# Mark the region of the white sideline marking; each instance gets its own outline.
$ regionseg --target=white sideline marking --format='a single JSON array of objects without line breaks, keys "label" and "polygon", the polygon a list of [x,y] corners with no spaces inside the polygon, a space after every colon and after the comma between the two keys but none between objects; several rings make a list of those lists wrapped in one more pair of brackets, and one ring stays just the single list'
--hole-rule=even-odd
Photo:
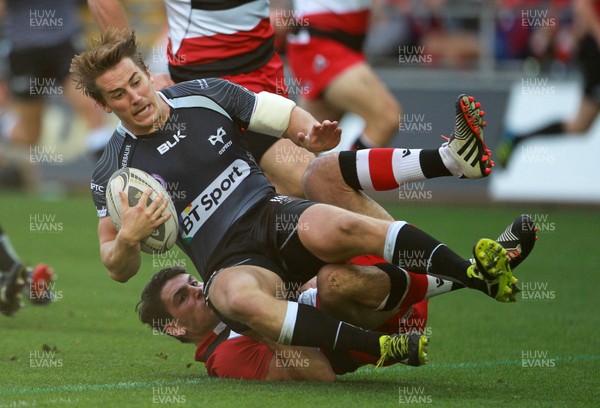
[{"label": "white sideline marking", "polygon": [[18,388],[14,388],[0,389],[0,395],[5,395],[20,394],[20,395],[58,392],[81,391],[95,391],[110,390],[127,389],[146,388],[162,386],[197,384],[209,378],[207,377],[202,377],[198,378],[177,380],[168,382],[164,381],[142,382],[125,382],[102,384],[72,385],[58,386],[54,387],[50,386],[46,387]]},{"label": "white sideline marking", "polygon": [[[174,381],[134,382],[125,382],[102,384],[74,385],[69,385],[52,387],[12,388],[0,389],[0,396],[11,395],[22,395],[60,392],[83,391],[94,391],[145,388],[163,386],[197,384],[207,381],[219,381],[209,377],[199,377],[197,378],[176,380]],[[504,361],[496,361],[448,364],[432,364],[423,366],[418,369],[457,369],[487,367],[502,366],[514,366],[519,369],[521,360],[508,360]],[[554,357],[554,360],[567,363],[572,362],[587,362],[600,361],[600,355],[577,355],[573,356]],[[400,365],[386,367],[386,371],[410,369]],[[371,366],[365,366],[360,368],[360,372],[382,370]],[[349,377],[354,374],[348,374]]]}]

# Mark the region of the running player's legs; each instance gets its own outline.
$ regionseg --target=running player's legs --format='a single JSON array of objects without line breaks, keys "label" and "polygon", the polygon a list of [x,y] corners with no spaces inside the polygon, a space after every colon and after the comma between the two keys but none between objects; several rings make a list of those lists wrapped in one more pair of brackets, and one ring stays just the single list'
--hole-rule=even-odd
[{"label": "running player's legs", "polygon": [[13,106],[16,118],[15,124],[11,136],[11,141],[18,145],[25,146],[32,146],[37,144],[41,135],[43,110],[44,110],[45,103],[42,99],[30,100],[15,99]]},{"label": "running player's legs", "polygon": [[[69,41],[54,46],[45,48],[32,48],[14,51],[9,54],[10,78],[10,86],[15,102],[16,123],[11,136],[14,142],[21,145],[34,145],[38,143],[41,135],[42,127],[42,113],[48,96],[61,91],[58,85],[64,85],[69,75],[69,69],[71,58],[76,52]],[[42,83],[41,79],[45,80],[48,84]]]},{"label": "running player's legs", "polygon": [[87,148],[89,152],[99,159],[114,130],[106,120],[105,112],[90,98],[86,97],[81,91],[75,88],[73,81],[70,78],[65,80],[64,87],[64,94],[70,105],[86,122],[87,126]]},{"label": "running player's legs", "polygon": [[321,97],[334,109],[355,113],[365,120],[366,124],[363,133],[375,146],[383,146],[389,143],[398,130],[400,117],[402,113],[401,107],[395,98],[366,62],[360,62],[343,71],[328,84]]},{"label": "running player's legs", "polygon": [[571,133],[582,133],[587,132],[595,120],[600,109],[600,47],[595,38],[590,35],[586,35],[581,41],[579,45],[578,61],[583,79],[583,93],[576,116],[572,119],[564,123],[564,132]]},{"label": "running player's legs", "polygon": [[595,120],[600,110],[600,103],[594,99],[587,96],[584,96],[581,101],[577,114],[572,120],[565,122],[564,128],[565,132],[570,133],[580,134],[588,131]]},{"label": "running player's legs", "polygon": [[342,117],[345,110],[337,109],[331,104],[325,101],[320,98],[310,99],[305,98],[301,98],[299,104],[302,108],[310,112],[319,121],[330,120],[334,120],[339,121]]},{"label": "running player's legs", "polygon": [[[362,117],[367,123],[363,133],[370,147],[382,146],[388,143],[398,129],[399,118],[401,114],[401,107],[382,82],[365,62],[364,55],[332,39],[312,36],[307,42],[299,41],[291,41],[288,45],[288,63],[296,78],[307,90],[302,96],[308,101],[321,101],[328,104],[304,102],[302,106],[318,118],[330,114],[339,114],[339,112],[352,112]],[[361,137],[358,142],[364,144],[365,140]]]}]

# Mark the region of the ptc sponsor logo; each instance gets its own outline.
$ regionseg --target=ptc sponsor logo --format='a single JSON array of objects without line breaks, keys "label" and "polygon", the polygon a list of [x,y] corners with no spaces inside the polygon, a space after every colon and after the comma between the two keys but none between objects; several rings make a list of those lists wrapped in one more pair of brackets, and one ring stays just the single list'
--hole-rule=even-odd
[{"label": "ptc sponsor logo", "polygon": [[235,190],[250,173],[250,166],[243,160],[237,159],[229,166],[199,195],[190,203],[180,215],[183,232],[182,234],[184,243],[189,243],[197,232],[202,226],[219,207]]},{"label": "ptc sponsor logo", "polygon": [[178,130],[177,133],[172,136],[173,141],[169,140],[163,143],[157,147],[158,152],[162,155],[164,154],[177,145],[182,139],[186,138],[186,135],[181,134],[181,130]]},{"label": "ptc sponsor logo", "polygon": [[90,186],[91,190],[95,193],[99,193],[104,194],[105,192],[105,187],[101,185],[91,182]]}]

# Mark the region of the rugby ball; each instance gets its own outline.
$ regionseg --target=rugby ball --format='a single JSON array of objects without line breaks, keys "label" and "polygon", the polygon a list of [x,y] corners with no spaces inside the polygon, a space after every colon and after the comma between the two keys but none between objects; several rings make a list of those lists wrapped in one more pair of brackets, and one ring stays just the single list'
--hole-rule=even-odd
[{"label": "rugby ball", "polygon": [[171,217],[164,223],[157,228],[152,234],[141,241],[141,250],[146,253],[161,253],[167,251],[175,244],[178,234],[178,216],[174,205],[167,191],[159,181],[147,173],[139,169],[126,167],[118,170],[112,175],[107,185],[106,192],[106,199],[108,212],[111,219],[117,230],[120,230],[122,224],[121,217],[121,200],[119,194],[120,191],[124,191],[128,198],[129,206],[134,207],[148,187],[153,190],[146,205],[150,205],[155,198],[161,193],[170,201],[163,214],[171,213]]}]

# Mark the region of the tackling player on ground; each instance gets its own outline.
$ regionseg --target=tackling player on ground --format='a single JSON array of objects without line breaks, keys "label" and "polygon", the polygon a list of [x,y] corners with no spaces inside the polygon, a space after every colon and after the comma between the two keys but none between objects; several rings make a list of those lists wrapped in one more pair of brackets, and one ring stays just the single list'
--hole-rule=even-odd
[{"label": "tackling player on ground", "polygon": [[[158,332],[168,334],[185,343],[196,344],[195,360],[203,362],[210,377],[263,380],[291,380],[332,381],[338,375],[353,371],[363,364],[375,364],[377,359],[367,355],[356,353],[337,353],[330,350],[282,346],[265,339],[259,340],[233,332],[226,327],[206,305],[202,297],[204,284],[187,274],[183,268],[173,268],[163,270],[154,275],[143,291],[138,307],[140,320]],[[311,288],[301,293],[297,302],[323,309],[331,315],[366,328],[372,327],[387,334],[415,332],[424,334],[428,314],[427,299],[448,292],[438,291],[444,281],[427,279],[427,275],[410,273],[411,284],[400,307],[386,320],[387,314],[380,312],[374,313],[374,308],[364,304],[377,289],[372,279],[355,282],[349,285],[339,285],[340,281],[346,282],[346,271],[341,271],[342,267],[329,265],[322,268],[318,276],[318,290]],[[536,240],[536,226],[527,215],[517,217],[497,240],[509,252],[511,268],[516,268],[531,252]],[[369,269],[394,267],[378,258],[365,256],[350,261],[356,265],[373,265]]]}]

